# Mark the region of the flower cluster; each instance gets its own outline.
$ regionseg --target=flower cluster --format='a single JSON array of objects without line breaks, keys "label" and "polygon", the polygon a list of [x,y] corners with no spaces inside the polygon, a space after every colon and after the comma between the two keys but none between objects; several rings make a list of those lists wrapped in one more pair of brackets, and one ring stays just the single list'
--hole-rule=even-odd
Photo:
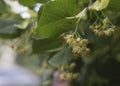
[{"label": "flower cluster", "polygon": [[76,65],[75,63],[70,63],[72,64],[65,64],[60,66],[60,70],[63,71],[67,71],[65,70],[69,71],[73,70]]},{"label": "flower cluster", "polygon": [[107,18],[106,18],[102,20],[102,23],[90,26],[90,30],[91,28],[95,34],[99,36],[109,36],[114,33],[115,29],[114,30],[115,26],[111,24],[110,20]]},{"label": "flower cluster", "polygon": [[65,72],[65,73],[60,74],[60,78],[62,79],[71,80],[76,78],[81,74],[77,73],[69,73]]},{"label": "flower cluster", "polygon": [[70,34],[72,35],[67,35],[65,36],[66,42],[72,49],[73,54],[77,55],[75,54],[80,55],[78,54],[84,55],[89,54],[87,53],[91,50],[88,48],[87,49],[88,41],[89,40],[85,39],[79,37],[75,38],[74,35]]},{"label": "flower cluster", "polygon": [[64,64],[59,67],[61,69],[59,70],[63,72],[60,74],[60,77],[61,79],[70,80],[77,78],[79,75],[78,73],[74,73],[72,72],[76,66],[76,63],[73,62],[71,63]]}]

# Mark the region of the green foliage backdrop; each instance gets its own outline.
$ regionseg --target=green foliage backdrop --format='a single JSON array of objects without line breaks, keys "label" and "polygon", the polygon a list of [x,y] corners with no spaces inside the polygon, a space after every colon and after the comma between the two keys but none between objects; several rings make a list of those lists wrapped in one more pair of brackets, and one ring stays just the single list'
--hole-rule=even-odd
[{"label": "green foliage backdrop", "polygon": [[[10,40],[10,46],[15,49],[20,54],[24,57],[23,60],[26,60],[27,56],[27,63],[36,65],[41,68],[41,61],[46,62],[54,68],[60,71],[65,72],[59,76],[69,81],[71,86],[120,86],[120,46],[119,42],[120,38],[120,25],[120,20],[119,22],[120,16],[120,6],[119,8],[120,0],[18,0],[21,5],[28,7],[28,12],[32,18],[24,19],[18,14],[14,13],[10,11],[10,7],[2,0],[0,2],[0,36],[1,40]],[[38,64],[33,61],[33,63],[28,57],[32,55],[37,55]],[[34,9],[36,3],[41,3],[42,5],[37,13]],[[22,61],[22,65],[26,62]]]}]

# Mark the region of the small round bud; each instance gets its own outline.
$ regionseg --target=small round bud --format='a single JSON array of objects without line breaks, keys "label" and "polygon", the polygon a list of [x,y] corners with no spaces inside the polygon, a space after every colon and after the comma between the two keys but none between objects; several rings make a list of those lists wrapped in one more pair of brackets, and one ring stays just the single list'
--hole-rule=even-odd
[{"label": "small round bud", "polygon": [[65,68],[62,64],[62,66],[60,66],[60,70],[63,71],[65,70]]},{"label": "small round bud", "polygon": [[76,40],[77,42],[81,42],[79,41],[82,39],[78,38]]},{"label": "small round bud", "polygon": [[110,31],[113,32],[115,31],[115,29],[111,28],[110,27]]},{"label": "small round bud", "polygon": [[96,29],[94,30],[93,30],[95,34],[98,34],[99,32],[100,31]]},{"label": "small round bud", "polygon": [[65,73],[63,73],[58,76],[62,79],[65,79],[66,77]]},{"label": "small round bud", "polygon": [[110,35],[110,32],[108,31],[104,31],[105,35],[108,36]]},{"label": "small round bud", "polygon": [[86,50],[85,49],[84,53],[86,56],[90,51],[89,47],[88,49],[87,47]]},{"label": "small round bud", "polygon": [[84,47],[80,50],[83,52],[85,52],[87,48],[85,47]]},{"label": "small round bud", "polygon": [[63,38],[68,39],[73,37],[74,36],[70,34],[71,35],[67,35]]},{"label": "small round bud", "polygon": [[94,29],[94,26],[90,25],[92,26],[89,26],[90,29]]},{"label": "small round bud", "polygon": [[81,51],[83,54],[83,55],[87,55],[90,51],[90,49],[85,47],[83,47]]},{"label": "small round bud", "polygon": [[83,39],[79,42],[80,46],[84,47],[82,46],[87,46],[88,42],[88,40],[87,39]]},{"label": "small round bud", "polygon": [[107,36],[108,36],[114,33],[115,30],[111,28],[109,29],[105,31],[104,31]]},{"label": "small round bud", "polygon": [[102,25],[95,25],[95,29],[99,29],[101,26]]},{"label": "small round bud", "polygon": [[105,32],[103,31],[99,31],[98,36],[105,36]]},{"label": "small round bud", "polygon": [[68,44],[73,42],[73,39],[67,39],[66,42]]},{"label": "small round bud", "polygon": [[77,46],[73,47],[73,48],[72,52],[76,54],[80,54],[81,50],[82,49],[78,46]]},{"label": "small round bud", "polygon": [[72,69],[76,66],[76,63],[72,63],[72,65],[71,63],[69,68]]},{"label": "small round bud", "polygon": [[71,80],[73,79],[73,74],[71,73],[66,73],[66,79]]}]

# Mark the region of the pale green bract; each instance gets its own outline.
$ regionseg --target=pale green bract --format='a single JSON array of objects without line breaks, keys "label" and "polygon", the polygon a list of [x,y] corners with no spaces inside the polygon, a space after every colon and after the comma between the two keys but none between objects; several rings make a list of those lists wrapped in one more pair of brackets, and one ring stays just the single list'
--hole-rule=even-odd
[{"label": "pale green bract", "polygon": [[96,9],[94,10],[100,11],[104,9],[108,6],[109,2],[109,0],[97,0],[88,8],[92,9]]}]

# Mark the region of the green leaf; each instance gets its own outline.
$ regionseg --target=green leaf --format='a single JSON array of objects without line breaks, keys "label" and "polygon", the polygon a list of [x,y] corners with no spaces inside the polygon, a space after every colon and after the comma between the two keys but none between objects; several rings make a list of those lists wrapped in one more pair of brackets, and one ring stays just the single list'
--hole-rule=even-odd
[{"label": "green leaf", "polygon": [[40,19],[44,8],[44,5],[42,5],[39,10],[38,15],[40,16],[37,16],[37,21],[38,23]]},{"label": "green leaf", "polygon": [[60,39],[42,39],[40,40],[34,40],[33,43],[33,47],[32,45],[33,49],[33,53],[42,53],[55,49],[59,48],[62,44],[62,40]]},{"label": "green leaf", "polygon": [[8,11],[8,7],[3,0],[0,0],[0,13],[6,13]]},{"label": "green leaf", "polygon": [[50,0],[19,0],[19,4],[20,3],[23,5],[30,7],[34,6],[36,3],[45,3]]},{"label": "green leaf", "polygon": [[36,0],[40,3],[45,3],[51,0]]},{"label": "green leaf", "polygon": [[54,0],[56,1],[51,1],[45,4],[43,7],[42,11],[38,11],[43,13],[37,13],[41,15],[38,15],[39,20],[38,22],[38,26],[35,32],[35,33],[37,37],[42,36],[46,38],[53,38],[57,37],[62,33],[68,30],[72,30],[70,29],[73,28],[73,23],[72,25],[71,20],[65,18],[70,17],[76,15],[78,12],[79,14],[80,9],[77,4],[77,0]]},{"label": "green leaf", "polygon": [[21,32],[21,30],[14,26],[14,24],[18,24],[18,21],[14,19],[0,19],[0,37],[3,38],[13,38],[19,36]]},{"label": "green leaf", "polygon": [[64,64],[72,59],[73,55],[72,56],[71,48],[67,47],[66,47],[61,50],[61,51],[54,55],[52,59],[48,61],[50,62],[49,63],[53,66],[58,67],[62,64]]},{"label": "green leaf", "polygon": [[19,0],[20,3],[26,6],[30,6],[30,7],[36,4],[38,2],[35,0]]},{"label": "green leaf", "polygon": [[119,13],[120,9],[120,5],[119,7],[120,3],[120,0],[110,0],[110,2],[107,8],[112,11],[118,11]]}]

